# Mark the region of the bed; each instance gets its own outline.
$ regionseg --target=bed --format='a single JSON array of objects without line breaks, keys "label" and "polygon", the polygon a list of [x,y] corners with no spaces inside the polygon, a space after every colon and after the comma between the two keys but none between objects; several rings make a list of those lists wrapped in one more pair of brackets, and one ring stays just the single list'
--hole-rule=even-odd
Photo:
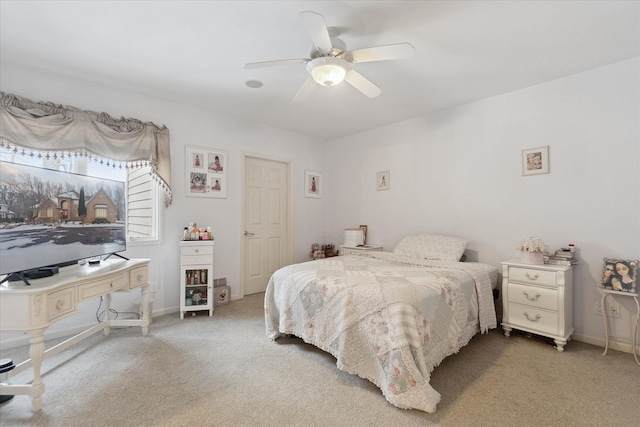
[{"label": "bed", "polygon": [[283,267],[272,275],[265,293],[265,318],[267,335],[272,341],[283,335],[294,335],[334,356],[339,369],[366,379],[377,385],[387,400],[396,407],[434,412],[441,396],[429,383],[431,372],[448,356],[460,350],[477,332],[486,332],[497,325],[492,291],[497,285],[498,269],[486,264],[459,262],[466,245],[466,240],[444,236],[419,235],[405,238],[390,252],[364,252],[360,254],[321,259]]}]

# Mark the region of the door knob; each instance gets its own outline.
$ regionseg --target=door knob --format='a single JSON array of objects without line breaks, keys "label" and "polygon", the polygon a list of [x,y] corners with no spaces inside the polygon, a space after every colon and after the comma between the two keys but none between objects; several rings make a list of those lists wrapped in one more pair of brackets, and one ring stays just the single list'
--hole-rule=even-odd
[{"label": "door knob", "polygon": [[245,230],[244,232],[244,236],[252,236],[256,234],[252,233],[251,233]]}]

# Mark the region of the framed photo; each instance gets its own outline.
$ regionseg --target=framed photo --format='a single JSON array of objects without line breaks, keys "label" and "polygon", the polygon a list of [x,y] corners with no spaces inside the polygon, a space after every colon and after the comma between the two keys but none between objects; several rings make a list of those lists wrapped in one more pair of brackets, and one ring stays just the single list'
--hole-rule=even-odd
[{"label": "framed photo", "polygon": [[600,284],[600,288],[609,290],[633,293],[637,293],[637,282],[638,266],[640,261],[636,260],[625,260],[608,258],[604,258],[603,273]]},{"label": "framed photo", "polygon": [[318,172],[309,170],[305,170],[305,197],[316,198],[321,198],[323,189],[322,186],[322,175]]},{"label": "framed photo", "polygon": [[186,146],[186,151],[185,155],[186,163],[186,196],[191,197],[227,198],[227,180],[228,176],[227,167],[227,152],[221,150],[192,146]]},{"label": "framed photo", "polygon": [[522,150],[523,174],[525,176],[530,175],[545,174],[549,173],[549,146],[540,147]]},{"label": "framed photo", "polygon": [[366,225],[359,225],[360,229],[362,229],[364,238],[363,241],[363,245],[366,245],[367,237],[367,232],[368,226]]},{"label": "framed photo", "polygon": [[388,171],[384,171],[382,172],[377,172],[376,175],[376,187],[377,191],[388,190],[390,189],[390,172]]}]

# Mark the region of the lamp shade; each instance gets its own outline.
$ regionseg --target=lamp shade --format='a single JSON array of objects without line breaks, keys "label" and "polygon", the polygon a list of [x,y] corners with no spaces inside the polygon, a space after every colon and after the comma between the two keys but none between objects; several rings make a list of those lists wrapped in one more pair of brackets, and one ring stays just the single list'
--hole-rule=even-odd
[{"label": "lamp shade", "polygon": [[307,64],[307,68],[313,78],[317,83],[328,87],[336,85],[343,81],[349,69],[348,63],[344,59],[332,57],[320,57],[314,59]]}]

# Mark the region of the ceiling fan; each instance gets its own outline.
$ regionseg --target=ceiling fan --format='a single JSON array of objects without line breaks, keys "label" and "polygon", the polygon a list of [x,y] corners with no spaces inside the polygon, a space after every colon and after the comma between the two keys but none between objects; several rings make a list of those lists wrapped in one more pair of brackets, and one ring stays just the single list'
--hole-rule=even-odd
[{"label": "ceiling fan", "polygon": [[248,63],[244,65],[244,69],[249,69],[294,64],[305,64],[310,75],[295,96],[293,101],[302,101],[310,95],[317,84],[330,87],[346,81],[365,95],[371,98],[379,96],[382,90],[350,66],[356,63],[400,59],[411,57],[415,51],[414,47],[409,43],[403,43],[365,48],[347,51],[345,43],[336,37],[332,37],[322,15],[308,10],[300,14],[313,43],[310,58],[289,59]]}]

